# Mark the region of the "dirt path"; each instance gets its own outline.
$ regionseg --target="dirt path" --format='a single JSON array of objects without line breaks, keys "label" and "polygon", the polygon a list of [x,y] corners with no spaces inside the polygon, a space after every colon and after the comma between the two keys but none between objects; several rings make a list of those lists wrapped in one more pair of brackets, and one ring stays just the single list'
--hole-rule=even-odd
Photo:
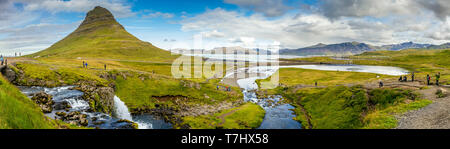
[{"label": "dirt path", "polygon": [[224,124],[225,122],[225,117],[226,117],[234,113],[240,109],[235,109],[229,112],[219,116],[218,118],[221,119],[221,123],[218,124],[218,126],[220,126]]},{"label": "dirt path", "polygon": [[443,98],[437,98],[435,94],[438,89],[442,89],[448,93],[449,88],[437,87],[434,86],[429,89],[423,90],[418,91],[423,94],[425,99],[433,100],[433,103],[421,109],[409,112],[403,115],[396,117],[399,119],[399,123],[397,129],[450,129],[450,96]]}]

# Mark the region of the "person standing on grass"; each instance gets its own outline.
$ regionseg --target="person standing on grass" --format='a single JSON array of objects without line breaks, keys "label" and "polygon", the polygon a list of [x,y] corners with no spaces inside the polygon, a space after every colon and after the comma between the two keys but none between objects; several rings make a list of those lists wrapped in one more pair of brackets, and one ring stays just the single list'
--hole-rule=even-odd
[{"label": "person standing on grass", "polygon": [[3,56],[0,57],[1,65],[3,65],[4,61],[4,60]]},{"label": "person standing on grass", "polygon": [[106,71],[107,67],[106,64],[104,64],[104,68]]},{"label": "person standing on grass", "polygon": [[439,71],[436,75],[436,85],[439,86],[440,73]]},{"label": "person standing on grass", "polygon": [[315,82],[315,87],[319,86],[318,85],[318,82],[316,80]]},{"label": "person standing on grass", "polygon": [[427,80],[427,85],[430,85],[430,82],[431,78],[429,74],[428,73],[426,78]]},{"label": "person standing on grass", "polygon": [[412,79],[411,77],[412,81],[413,83],[414,81],[415,75],[413,71],[412,73]]},{"label": "person standing on grass", "polygon": [[85,66],[85,68],[88,68],[88,63],[86,61]]},{"label": "person standing on grass", "polygon": [[382,81],[379,81],[379,88],[382,88],[384,85]]},{"label": "person standing on grass", "polygon": [[85,68],[85,61],[83,61],[83,66],[81,67]]}]

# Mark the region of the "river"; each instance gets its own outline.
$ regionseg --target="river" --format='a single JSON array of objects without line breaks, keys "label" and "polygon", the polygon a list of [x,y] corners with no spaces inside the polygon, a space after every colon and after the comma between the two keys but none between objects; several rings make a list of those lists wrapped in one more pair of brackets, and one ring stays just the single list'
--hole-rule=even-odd
[{"label": "river", "polygon": [[261,99],[256,96],[256,92],[259,88],[256,82],[257,79],[265,79],[271,76],[281,68],[297,68],[318,70],[337,71],[365,72],[378,74],[391,75],[395,76],[408,74],[408,71],[404,69],[395,67],[379,66],[350,65],[349,65],[297,65],[293,66],[260,66],[256,67],[244,68],[239,69],[234,72],[227,74],[226,77],[233,77],[239,73],[253,74],[257,74],[256,77],[249,77],[236,80],[239,87],[243,89],[242,93],[243,93],[245,101],[253,102],[261,106],[266,112],[265,118],[259,128],[260,129],[301,129],[301,124],[293,119],[295,115],[293,111],[294,107],[289,104],[283,103],[283,97],[279,96],[272,96],[268,98]]}]

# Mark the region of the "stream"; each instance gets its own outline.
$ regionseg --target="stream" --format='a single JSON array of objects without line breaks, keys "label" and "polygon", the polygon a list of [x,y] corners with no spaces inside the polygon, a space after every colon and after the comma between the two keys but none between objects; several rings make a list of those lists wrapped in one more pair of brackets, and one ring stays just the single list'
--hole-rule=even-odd
[{"label": "stream", "polygon": [[[92,112],[88,102],[82,99],[84,93],[80,91],[76,90],[72,90],[73,86],[68,86],[51,88],[39,87],[29,87],[19,86],[19,89],[26,95],[30,98],[35,94],[40,92],[44,92],[53,96],[53,100],[55,104],[53,106],[54,110],[50,113],[46,113],[45,115],[51,118],[59,117],[55,114],[58,112],[65,112],[67,113],[77,111],[81,113],[87,115],[88,123],[87,127],[91,127],[103,129],[124,129],[128,128],[129,123],[119,122],[119,120],[124,119],[137,123],[139,129],[168,129],[173,128],[171,124],[164,121],[162,118],[147,114],[132,116],[124,102],[121,101],[119,97],[115,96],[114,99],[114,104],[115,106],[111,116],[107,114],[98,112]],[[65,108],[59,108],[64,104],[71,105],[67,112]]]}]

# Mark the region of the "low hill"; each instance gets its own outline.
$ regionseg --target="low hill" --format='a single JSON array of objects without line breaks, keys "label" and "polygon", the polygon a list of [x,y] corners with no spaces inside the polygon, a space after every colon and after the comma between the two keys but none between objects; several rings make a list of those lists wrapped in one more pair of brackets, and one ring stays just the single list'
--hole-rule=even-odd
[{"label": "low hill", "polygon": [[39,58],[84,58],[108,59],[127,60],[140,60],[160,62],[170,62],[178,56],[154,46],[150,43],[142,41],[126,31],[122,25],[117,22],[111,12],[104,8],[98,6],[86,14],[86,18],[76,30],[63,39],[59,41],[47,49],[32,55],[30,57]]}]

